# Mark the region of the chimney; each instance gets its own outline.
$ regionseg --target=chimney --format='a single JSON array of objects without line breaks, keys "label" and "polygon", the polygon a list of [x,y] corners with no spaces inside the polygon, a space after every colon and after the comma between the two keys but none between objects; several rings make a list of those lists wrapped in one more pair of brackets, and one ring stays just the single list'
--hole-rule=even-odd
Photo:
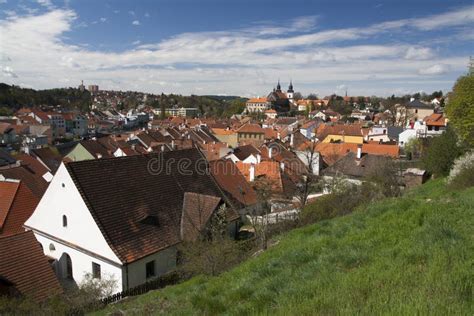
[{"label": "chimney", "polygon": [[357,159],[360,160],[362,155],[362,146],[360,143],[357,148]]},{"label": "chimney", "polygon": [[249,178],[250,182],[253,182],[255,178],[255,165],[253,164],[250,165],[249,174]]},{"label": "chimney", "polygon": [[285,167],[285,163],[283,161],[282,163],[281,161],[280,166],[281,171],[284,171]]},{"label": "chimney", "polygon": [[261,161],[261,155],[259,154],[256,155],[257,160],[257,164],[259,164]]},{"label": "chimney", "polygon": [[292,133],[290,137],[290,146],[293,147],[294,145],[294,134]]},{"label": "chimney", "polygon": [[279,131],[277,134],[277,139],[280,140],[281,139],[281,135]]},{"label": "chimney", "polygon": [[269,159],[272,159],[272,150],[273,148],[272,147],[268,147],[268,153]]},{"label": "chimney", "polygon": [[175,149],[175,143],[173,139],[171,142],[171,145],[172,149]]},{"label": "chimney", "polygon": [[101,159],[102,158],[102,154],[98,153],[97,154],[97,159]]}]

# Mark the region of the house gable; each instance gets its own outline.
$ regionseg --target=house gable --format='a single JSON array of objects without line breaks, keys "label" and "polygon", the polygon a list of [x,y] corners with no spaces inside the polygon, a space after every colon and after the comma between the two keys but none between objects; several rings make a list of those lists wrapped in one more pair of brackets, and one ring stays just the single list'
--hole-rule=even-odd
[{"label": "house gable", "polygon": [[68,158],[72,160],[73,161],[78,161],[94,159],[96,158],[90,153],[86,149],[86,148],[79,143],[78,143],[72,151],[68,154],[67,154],[65,158]]},{"label": "house gable", "polygon": [[[57,239],[61,244],[65,242],[87,251],[92,255],[96,254],[117,264],[121,264],[121,262],[109,245],[92,216],[82,197],[63,163],[59,168],[56,174],[31,217],[25,223],[25,227],[32,230],[37,234],[51,238]],[[66,216],[67,225],[63,228],[63,216]]]}]

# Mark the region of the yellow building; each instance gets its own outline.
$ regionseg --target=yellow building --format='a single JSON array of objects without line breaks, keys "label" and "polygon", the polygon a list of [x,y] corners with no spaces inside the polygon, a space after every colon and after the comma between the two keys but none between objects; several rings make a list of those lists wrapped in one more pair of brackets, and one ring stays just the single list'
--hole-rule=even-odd
[{"label": "yellow building", "polygon": [[346,143],[363,144],[363,136],[357,136],[343,135],[329,134],[324,138],[323,143],[339,142]]}]

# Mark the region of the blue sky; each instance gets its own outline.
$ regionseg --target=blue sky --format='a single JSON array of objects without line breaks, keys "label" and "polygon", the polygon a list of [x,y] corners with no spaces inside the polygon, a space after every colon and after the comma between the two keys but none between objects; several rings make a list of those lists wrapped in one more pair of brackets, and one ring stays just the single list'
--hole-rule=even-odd
[{"label": "blue sky", "polygon": [[349,95],[386,95],[438,90],[449,91],[458,76],[466,72],[469,55],[474,55],[474,7],[472,1],[365,1],[294,1],[241,0],[167,1],[18,0],[0,0],[0,81],[35,88],[77,86],[82,79],[86,84],[97,84],[104,89],[136,90],[155,93],[216,94],[251,96],[263,95],[272,89],[278,79],[285,85],[292,78],[296,89],[304,94],[316,92],[321,96],[348,91]]}]

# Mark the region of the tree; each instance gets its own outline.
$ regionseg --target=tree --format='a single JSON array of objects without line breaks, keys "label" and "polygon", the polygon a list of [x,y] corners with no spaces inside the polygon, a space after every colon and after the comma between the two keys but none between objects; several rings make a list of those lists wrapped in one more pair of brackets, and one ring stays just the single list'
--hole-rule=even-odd
[{"label": "tree", "polygon": [[[227,233],[226,208],[224,203],[215,211],[207,222],[203,202],[198,199],[197,204],[197,220],[194,215],[192,218],[184,219],[188,221],[199,234],[197,239],[185,241],[179,246],[180,260],[179,270],[189,275],[205,274],[214,276],[228,269],[238,263],[243,259],[243,251],[236,242],[229,237]],[[185,212],[183,216],[187,216]]]},{"label": "tree", "polygon": [[420,157],[422,147],[422,143],[420,139],[415,137],[413,137],[406,142],[403,148],[405,154],[409,160],[414,159],[416,159]]},{"label": "tree", "polygon": [[299,101],[299,100],[303,99],[303,97],[301,93],[299,92],[295,92],[293,96],[293,98],[295,101]]},{"label": "tree", "polygon": [[316,100],[318,99],[318,95],[314,93],[312,93],[308,95],[307,98],[307,99],[312,100]]},{"label": "tree", "polygon": [[454,131],[449,126],[445,133],[437,137],[429,139],[428,147],[423,154],[422,161],[425,168],[434,175],[439,176],[446,176],[449,172],[456,158],[460,156],[463,152],[462,148],[458,144],[458,139]]},{"label": "tree", "polygon": [[319,182],[319,178],[317,175],[319,170],[315,170],[319,165],[319,155],[316,149],[316,142],[310,142],[303,152],[299,152],[298,156],[308,168],[307,173],[301,172],[300,181],[296,184],[297,188],[297,193],[296,198],[298,199],[299,205],[300,210],[303,210],[308,200],[308,196],[318,188]]},{"label": "tree", "polygon": [[269,215],[271,212],[271,205],[269,201],[272,195],[272,190],[274,183],[270,180],[265,177],[258,177],[254,182],[254,188],[257,194],[258,201],[260,202],[258,208],[253,208],[250,212],[249,216],[250,220],[250,225],[252,226],[260,248],[264,250],[267,249],[268,244],[269,224]]},{"label": "tree", "polygon": [[446,107],[446,112],[449,119],[449,123],[452,125],[462,141],[466,142],[470,147],[474,146],[474,75],[469,76],[463,76],[458,79],[453,89],[453,92]]}]

